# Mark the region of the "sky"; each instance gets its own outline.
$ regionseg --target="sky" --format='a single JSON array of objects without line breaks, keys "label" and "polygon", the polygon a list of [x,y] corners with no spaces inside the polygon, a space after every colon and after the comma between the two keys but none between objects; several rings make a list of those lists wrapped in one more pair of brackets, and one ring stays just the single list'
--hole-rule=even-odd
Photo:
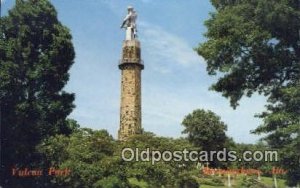
[{"label": "sky", "polygon": [[[59,20],[70,29],[76,54],[75,62],[70,71],[70,79],[65,88],[66,91],[75,93],[76,97],[75,102],[76,107],[69,117],[75,119],[81,126],[96,129],[105,129],[116,138],[119,125],[120,99],[121,73],[117,66],[120,59],[122,43],[125,38],[125,32],[120,27],[122,21],[126,14],[128,5],[134,6],[138,14],[137,26],[139,39],[141,43],[142,57],[145,67],[142,73],[142,126],[144,130],[153,132],[157,135],[177,138],[183,136],[181,133],[184,128],[181,123],[185,116],[196,109],[202,109],[214,111],[228,127],[227,135],[233,138],[235,142],[254,143],[262,136],[250,134],[251,131],[261,124],[261,120],[253,116],[265,110],[266,99],[262,96],[256,95],[250,98],[245,97],[240,102],[240,106],[235,110],[230,106],[229,101],[220,94],[208,89],[217,80],[219,76],[208,76],[204,59],[193,50],[201,43],[207,40],[203,35],[206,30],[204,23],[209,17],[209,13],[215,11],[208,0],[191,0],[187,1],[175,0],[84,0],[50,0],[57,10]],[[3,0],[2,9],[4,16],[13,6],[14,0]]]}]

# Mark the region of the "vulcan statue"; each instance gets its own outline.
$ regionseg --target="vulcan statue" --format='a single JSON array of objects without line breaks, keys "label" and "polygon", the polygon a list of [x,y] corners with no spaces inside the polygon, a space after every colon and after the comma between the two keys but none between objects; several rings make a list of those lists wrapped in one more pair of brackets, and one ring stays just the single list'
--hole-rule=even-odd
[{"label": "vulcan statue", "polygon": [[124,19],[122,24],[121,27],[126,29],[126,40],[132,40],[136,38],[137,38],[137,31],[136,24],[137,14],[135,10],[134,10],[132,6],[128,6],[128,13]]}]

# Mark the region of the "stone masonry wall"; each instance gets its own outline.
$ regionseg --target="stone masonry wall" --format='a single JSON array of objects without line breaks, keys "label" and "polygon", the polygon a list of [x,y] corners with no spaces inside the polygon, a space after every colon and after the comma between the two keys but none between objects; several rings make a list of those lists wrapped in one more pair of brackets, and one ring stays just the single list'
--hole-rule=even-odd
[{"label": "stone masonry wall", "polygon": [[141,79],[141,73],[142,67],[139,65],[140,61],[140,50],[138,41],[125,41],[123,45],[123,50],[121,63],[119,67],[122,71],[121,89],[121,96],[120,119],[120,127],[118,136],[120,140],[126,140],[129,136],[141,133]]}]

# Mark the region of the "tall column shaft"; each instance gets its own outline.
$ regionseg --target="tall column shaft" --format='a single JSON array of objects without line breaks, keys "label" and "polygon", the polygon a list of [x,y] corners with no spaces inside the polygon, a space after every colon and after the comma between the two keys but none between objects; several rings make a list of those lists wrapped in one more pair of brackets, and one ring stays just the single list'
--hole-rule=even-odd
[{"label": "tall column shaft", "polygon": [[120,128],[118,134],[119,140],[125,140],[132,135],[140,134],[142,129],[141,126],[141,71],[144,67],[141,60],[140,44],[138,40],[125,40],[123,44],[123,48],[122,57],[119,67],[122,71],[121,76],[121,95],[120,118]]}]

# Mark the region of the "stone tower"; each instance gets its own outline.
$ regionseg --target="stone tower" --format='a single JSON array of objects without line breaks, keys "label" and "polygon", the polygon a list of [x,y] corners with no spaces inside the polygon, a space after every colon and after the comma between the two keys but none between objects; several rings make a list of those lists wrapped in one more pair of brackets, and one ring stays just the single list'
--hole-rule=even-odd
[{"label": "stone tower", "polygon": [[140,43],[136,35],[136,26],[135,21],[137,16],[135,12],[132,7],[128,7],[128,14],[125,18],[121,27],[126,29],[126,38],[123,42],[122,51],[122,57],[119,64],[119,68],[121,71],[121,95],[120,118],[120,126],[118,134],[118,140],[125,140],[132,135],[140,134],[142,130],[141,125],[141,72],[144,68],[141,58],[141,52]]}]

